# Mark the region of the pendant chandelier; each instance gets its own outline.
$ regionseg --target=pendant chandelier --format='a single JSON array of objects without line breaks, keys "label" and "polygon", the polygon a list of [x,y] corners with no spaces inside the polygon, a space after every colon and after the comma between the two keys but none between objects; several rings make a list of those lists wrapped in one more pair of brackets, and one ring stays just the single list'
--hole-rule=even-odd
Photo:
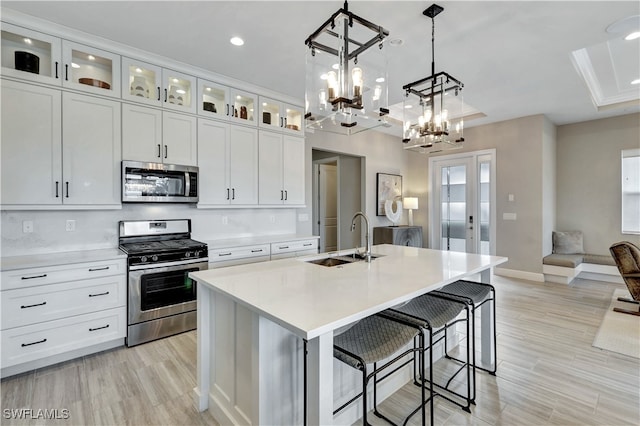
[{"label": "pendant chandelier", "polygon": [[446,72],[435,72],[435,17],[445,9],[443,7],[433,4],[422,13],[432,20],[432,32],[431,49],[432,53],[431,72],[430,76],[402,86],[405,93],[405,100],[403,104],[403,138],[404,148],[427,153],[431,153],[449,149],[461,148],[464,140],[463,133],[464,122],[463,117],[464,106],[462,96],[463,83]]},{"label": "pendant chandelier", "polygon": [[308,49],[306,64],[305,105],[306,129],[326,131],[349,135],[386,124],[385,117],[388,113],[387,62],[383,40],[390,34],[387,30],[360,17],[348,10],[348,4],[346,0],[343,7],[336,12],[305,40]]}]

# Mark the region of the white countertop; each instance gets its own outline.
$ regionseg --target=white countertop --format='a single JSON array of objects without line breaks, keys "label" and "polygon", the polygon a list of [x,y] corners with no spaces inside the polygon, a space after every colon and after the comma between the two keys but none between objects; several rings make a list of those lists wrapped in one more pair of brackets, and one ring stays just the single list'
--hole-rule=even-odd
[{"label": "white countertop", "polygon": [[0,270],[4,271],[29,268],[47,267],[73,263],[93,262],[103,260],[126,259],[127,255],[117,248],[109,248],[107,249],[99,249],[79,251],[59,252],[28,255],[12,256],[4,257],[0,258]]},{"label": "white countertop", "polygon": [[328,256],[323,254],[194,272],[189,276],[242,304],[286,328],[297,335],[308,340],[418,296],[469,275],[477,273],[508,261],[506,257],[489,256],[391,245],[379,245],[373,247],[372,253],[383,256],[368,262],[357,262],[335,267],[325,267],[304,261]]},{"label": "white countertop", "polygon": [[319,239],[320,236],[291,234],[287,234],[283,235],[270,235],[254,237],[213,240],[201,240],[207,244],[210,250],[256,245],[261,244],[279,243],[283,242],[304,240],[315,239]]}]

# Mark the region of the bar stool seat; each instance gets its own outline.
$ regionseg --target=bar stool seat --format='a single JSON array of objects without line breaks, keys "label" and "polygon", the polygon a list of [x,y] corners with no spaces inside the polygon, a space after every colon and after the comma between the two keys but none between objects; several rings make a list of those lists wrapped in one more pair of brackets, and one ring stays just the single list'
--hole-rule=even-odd
[{"label": "bar stool seat", "polygon": [[[419,360],[421,367],[423,363],[423,350],[424,345],[421,332],[419,328],[403,320],[397,320],[387,317],[383,314],[376,314],[363,319],[341,334],[334,336],[334,357],[346,364],[362,372],[362,392],[357,395],[335,410],[334,415],[362,396],[363,412],[363,424],[368,426],[367,415],[367,384],[373,377],[373,406],[374,414],[392,424],[394,423],[377,410],[376,391],[377,383],[410,362],[415,361],[415,356],[406,361],[406,356],[418,352],[420,356]],[[425,403],[429,400],[425,398],[425,387],[422,388],[420,405],[406,417],[405,424],[418,410],[422,411],[422,424],[425,425]],[[405,358],[405,362],[381,378],[377,376],[384,370]],[[411,344],[417,336],[421,340],[418,349]],[[387,359],[395,355],[393,359],[378,368],[377,363]],[[373,364],[373,370],[367,373],[367,364]],[[411,345],[410,349],[401,352],[402,347]]]}]

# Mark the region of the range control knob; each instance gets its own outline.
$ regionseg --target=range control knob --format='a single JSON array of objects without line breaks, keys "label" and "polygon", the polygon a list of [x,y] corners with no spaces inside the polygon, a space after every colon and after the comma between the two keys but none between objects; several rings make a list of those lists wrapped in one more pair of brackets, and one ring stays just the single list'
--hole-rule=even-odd
[{"label": "range control knob", "polygon": [[199,250],[196,250],[194,253],[194,257],[199,258],[201,253]]},{"label": "range control knob", "polygon": [[185,252],[185,258],[190,258],[191,256],[191,252],[187,252],[189,251]]},{"label": "range control knob", "polygon": [[153,255],[152,257],[152,261],[154,261],[154,262],[158,260],[158,256],[157,255]]},{"label": "range control knob", "polygon": [[141,262],[143,263],[147,262],[147,257],[145,256],[141,256],[140,259]]}]

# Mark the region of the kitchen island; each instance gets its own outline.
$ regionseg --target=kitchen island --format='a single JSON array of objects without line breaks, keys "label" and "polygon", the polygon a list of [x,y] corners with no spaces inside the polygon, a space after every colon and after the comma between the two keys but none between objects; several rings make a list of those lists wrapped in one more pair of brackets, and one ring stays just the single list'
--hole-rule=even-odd
[{"label": "kitchen island", "polygon": [[[308,342],[308,423],[315,424],[351,423],[352,419],[343,417],[333,419],[334,393],[354,393],[358,382],[334,367],[333,350],[333,332],[366,317],[462,278],[479,273],[483,282],[489,282],[491,268],[508,260],[504,257],[470,254],[391,245],[373,246],[373,254],[379,256],[369,263],[362,261],[331,267],[321,266],[307,261],[327,256],[323,254],[191,273],[190,277],[198,282],[198,354],[196,401],[200,410],[210,409],[220,424],[303,424],[302,409],[303,383],[303,339]],[[492,336],[490,310],[482,307],[482,336]],[[485,363],[490,362],[493,345],[489,338],[482,338],[482,358]]]}]

